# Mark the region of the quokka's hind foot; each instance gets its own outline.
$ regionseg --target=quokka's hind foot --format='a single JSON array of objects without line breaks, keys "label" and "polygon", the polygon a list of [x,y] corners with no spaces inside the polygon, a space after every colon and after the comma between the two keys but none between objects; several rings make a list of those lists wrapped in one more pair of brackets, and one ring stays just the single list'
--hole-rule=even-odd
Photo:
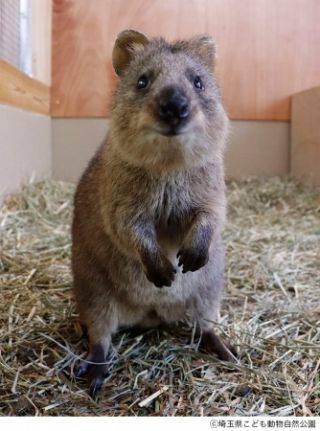
[{"label": "quokka's hind foot", "polygon": [[96,344],[92,346],[85,360],[80,360],[76,367],[75,374],[78,378],[86,375],[88,380],[89,386],[89,395],[94,399],[101,388],[102,385],[107,372],[106,355],[105,350],[101,344]]},{"label": "quokka's hind foot", "polygon": [[220,360],[226,361],[235,363],[237,361],[238,355],[235,348],[227,342],[221,340],[221,338],[215,334],[214,330],[208,330],[202,333],[200,348],[208,353],[212,353],[217,355]]}]

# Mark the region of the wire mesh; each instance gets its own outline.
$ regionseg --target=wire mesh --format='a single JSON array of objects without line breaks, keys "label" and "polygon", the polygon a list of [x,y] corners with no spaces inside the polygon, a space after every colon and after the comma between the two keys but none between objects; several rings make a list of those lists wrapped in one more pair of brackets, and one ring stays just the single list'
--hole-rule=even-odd
[{"label": "wire mesh", "polygon": [[32,55],[32,46],[31,42],[32,38],[31,29],[31,0],[0,0],[0,58],[28,74],[31,75]]}]

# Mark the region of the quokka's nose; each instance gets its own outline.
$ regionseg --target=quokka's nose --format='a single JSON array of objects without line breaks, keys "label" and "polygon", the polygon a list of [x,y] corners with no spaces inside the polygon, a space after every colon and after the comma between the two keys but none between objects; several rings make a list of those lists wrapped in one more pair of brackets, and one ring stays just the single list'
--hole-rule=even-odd
[{"label": "quokka's nose", "polygon": [[159,100],[159,108],[158,112],[161,119],[168,122],[173,123],[178,123],[183,120],[187,119],[190,113],[188,98],[180,91],[173,88],[165,88],[161,93]]}]

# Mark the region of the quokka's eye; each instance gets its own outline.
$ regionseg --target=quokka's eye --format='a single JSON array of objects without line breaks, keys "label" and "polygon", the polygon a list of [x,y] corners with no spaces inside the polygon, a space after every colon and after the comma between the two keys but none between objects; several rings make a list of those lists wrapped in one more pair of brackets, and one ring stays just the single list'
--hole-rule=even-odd
[{"label": "quokka's eye", "polygon": [[204,88],[201,78],[198,76],[196,76],[194,80],[194,85],[197,89],[201,90],[205,89]]},{"label": "quokka's eye", "polygon": [[149,81],[146,75],[141,75],[143,76],[140,76],[137,82],[137,86],[136,84],[137,89],[143,89],[147,87],[149,83]]}]

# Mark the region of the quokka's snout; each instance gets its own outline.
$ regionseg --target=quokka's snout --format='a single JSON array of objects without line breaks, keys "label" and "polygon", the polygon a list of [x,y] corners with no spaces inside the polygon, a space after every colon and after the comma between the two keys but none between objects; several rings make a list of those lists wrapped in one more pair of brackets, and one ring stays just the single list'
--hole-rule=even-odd
[{"label": "quokka's snout", "polygon": [[167,86],[160,91],[160,93],[156,99],[156,118],[163,124],[168,135],[178,134],[188,122],[190,120],[191,112],[190,101],[185,91],[175,86]]}]

